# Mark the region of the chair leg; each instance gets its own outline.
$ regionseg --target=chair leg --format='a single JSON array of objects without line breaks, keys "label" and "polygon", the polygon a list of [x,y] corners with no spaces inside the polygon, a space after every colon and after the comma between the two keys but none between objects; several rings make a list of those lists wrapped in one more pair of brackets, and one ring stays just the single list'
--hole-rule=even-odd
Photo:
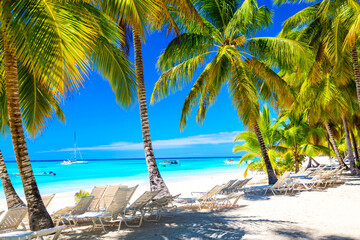
[{"label": "chair leg", "polygon": [[118,232],[120,232],[120,231],[122,220],[120,220],[118,228]]},{"label": "chair leg", "polygon": [[105,227],[100,217],[99,220],[99,221],[101,225],[104,232],[107,233],[105,229]]}]

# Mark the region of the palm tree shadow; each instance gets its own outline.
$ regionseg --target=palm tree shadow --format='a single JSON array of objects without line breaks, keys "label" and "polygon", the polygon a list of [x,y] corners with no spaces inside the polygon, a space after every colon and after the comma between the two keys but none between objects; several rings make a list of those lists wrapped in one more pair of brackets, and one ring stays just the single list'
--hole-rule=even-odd
[{"label": "palm tree shadow", "polygon": [[[185,210],[178,211],[175,217],[171,218],[166,217],[162,218],[160,222],[156,223],[150,222],[144,222],[141,228],[128,228],[123,225],[119,234],[116,234],[117,226],[109,227],[106,229],[113,232],[106,234],[99,231],[85,232],[80,234],[76,233],[64,233],[65,239],[142,239],[153,239],[157,240],[172,239],[207,239],[211,240],[218,239],[227,239],[231,240],[247,238],[261,239],[265,239],[268,235],[281,237],[281,239],[316,239],[311,233],[312,229],[301,228],[296,222],[287,221],[264,219],[259,219],[254,216],[239,216],[238,212],[231,209],[223,210],[209,212],[201,212]],[[325,236],[321,239],[353,240],[345,237],[331,235],[333,236]]]}]

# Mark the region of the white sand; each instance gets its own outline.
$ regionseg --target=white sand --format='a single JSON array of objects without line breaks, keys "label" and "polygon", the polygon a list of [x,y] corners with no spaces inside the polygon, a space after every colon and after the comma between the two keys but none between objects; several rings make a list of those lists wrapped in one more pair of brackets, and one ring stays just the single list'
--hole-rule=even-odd
[{"label": "white sand", "polygon": [[[111,232],[106,234],[100,231],[85,231],[81,233],[64,233],[62,238],[69,239],[174,239],[308,239],[360,239],[360,223],[358,219],[360,215],[360,178],[347,178],[347,184],[320,191],[303,192],[292,196],[247,196],[240,199],[239,208],[207,212],[202,212],[191,210],[181,210],[172,218],[163,217],[159,223],[151,223],[145,222],[140,229],[134,229],[123,226],[121,233],[116,233],[115,228],[110,228]],[[217,184],[224,183],[231,179],[244,178],[238,170],[214,175],[206,175],[169,179],[165,179],[172,194],[181,193],[184,197],[189,196],[192,191],[205,191]],[[73,192],[58,193],[49,207],[49,213],[64,206],[73,205]],[[149,187],[146,183],[141,183],[133,200]],[[256,179],[264,178],[266,175],[255,175]],[[133,186],[134,182],[127,182],[126,185]],[[0,206],[4,205],[3,199]]]},{"label": "white sand", "polygon": [[[196,176],[190,175],[192,176],[173,177],[165,180],[167,185],[170,190],[171,194],[175,195],[180,193],[184,197],[191,196],[191,192],[198,191],[205,191],[212,186],[216,184],[224,183],[232,179],[243,179],[243,171],[239,169],[234,170],[228,170],[220,172],[210,175],[205,172],[201,175]],[[48,208],[49,214],[61,208],[74,205],[74,195],[77,191],[67,192],[62,192],[55,190],[54,191],[56,194],[55,198],[53,199]],[[134,200],[145,191],[149,189],[149,182],[142,180],[137,181],[133,181],[122,182],[120,183],[129,186],[133,186],[139,184],[139,186],[131,200]],[[7,208],[5,199],[0,199],[0,211]],[[88,186],[90,187],[83,190],[90,192],[93,186]],[[262,174],[260,175],[255,175],[255,176],[264,178],[266,176]]]}]

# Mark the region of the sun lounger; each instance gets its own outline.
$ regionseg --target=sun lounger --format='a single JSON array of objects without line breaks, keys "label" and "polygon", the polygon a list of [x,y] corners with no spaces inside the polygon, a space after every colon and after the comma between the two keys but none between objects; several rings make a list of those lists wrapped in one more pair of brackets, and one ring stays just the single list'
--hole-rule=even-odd
[{"label": "sun lounger", "polygon": [[92,190],[90,194],[90,196],[92,196],[94,197],[92,201],[89,206],[89,211],[98,211],[99,209],[99,205],[100,201],[104,195],[105,192],[108,186],[108,185],[104,186],[95,186]]},{"label": "sun lounger", "polygon": [[215,208],[217,203],[216,196],[218,193],[226,187],[227,187],[227,184],[222,184],[224,185],[217,185],[214,187],[212,189],[201,196],[197,198],[196,197],[188,198],[182,198],[179,200],[187,201],[185,202],[190,203],[190,206],[189,207],[191,208],[193,203],[197,203],[200,210],[205,207],[208,206],[210,206],[210,210],[211,209]]},{"label": "sun lounger", "polygon": [[285,193],[286,195],[287,191],[291,191],[293,188],[294,182],[289,179],[289,177],[291,173],[290,171],[286,171],[278,180],[275,184],[271,186],[266,189],[264,194],[265,196],[267,192],[270,191],[275,195],[278,193],[286,192]]},{"label": "sun lounger", "polygon": [[65,225],[65,219],[69,224],[72,229],[72,225],[71,222],[72,220],[75,226],[77,223],[77,218],[76,220],[77,215],[80,215],[84,213],[88,210],[89,206],[92,201],[94,197],[92,196],[87,196],[89,197],[84,197],[80,199],[78,203],[74,206],[70,207],[66,207],[57,211],[53,214],[53,218],[56,226],[59,226],[60,221],[61,222]]},{"label": "sun lounger", "polygon": [[99,202],[98,206],[99,210],[103,210],[107,208],[109,206],[117,191],[121,186],[121,184],[117,184],[119,185],[109,185],[106,190]]},{"label": "sun lounger", "polygon": [[229,180],[228,184],[227,182],[227,187],[226,187],[221,191],[221,195],[222,194],[226,192],[229,191],[229,190],[232,186],[233,185],[239,180],[235,179],[233,180]]},{"label": "sun lounger", "polygon": [[23,230],[25,230],[26,229],[24,224],[22,222],[27,212],[27,207],[17,207],[19,208],[14,208],[10,209],[3,214],[2,214],[0,222],[0,232],[6,232],[13,231],[18,229],[19,225],[22,225]]},{"label": "sun lounger", "polygon": [[319,174],[315,176],[311,179],[301,179],[296,182],[297,186],[299,187],[303,187],[307,190],[311,190],[315,187],[323,186],[324,188],[328,185],[332,184],[336,181],[339,176],[338,174],[342,171],[342,168],[338,169],[337,169],[326,172],[325,173],[321,175]]},{"label": "sun lounger", "polygon": [[239,180],[232,185],[233,186],[228,187],[221,191],[221,194],[226,194],[226,195],[237,192],[244,190],[244,186],[253,178],[245,178],[247,179]]},{"label": "sun lounger", "polygon": [[282,191],[287,189],[284,184],[288,179],[290,175],[290,172],[286,171],[283,175],[279,177],[277,182],[274,184],[270,185],[252,186],[244,189],[245,194],[246,193],[255,192],[263,192],[264,190],[264,195],[266,195],[268,191],[270,191],[274,194],[282,192]]},{"label": "sun lounger", "polygon": [[[145,214],[144,216],[144,220],[156,222],[160,220],[161,217],[163,212],[169,212],[173,210],[174,210],[174,213],[177,209],[177,206],[173,204],[173,201],[181,195],[179,193],[178,195],[172,196],[165,196],[156,200],[153,201],[146,206],[146,213],[149,214],[148,218]],[[155,219],[150,219],[151,215],[155,215]],[[172,214],[171,217],[175,215],[176,214]]]},{"label": "sun lounger", "polygon": [[55,194],[53,194],[49,195],[41,196],[44,204],[46,208],[47,208],[55,196]]},{"label": "sun lounger", "polygon": [[59,235],[60,237],[61,231],[67,226],[57,226],[59,227],[50,228],[37,231],[14,231],[0,234],[0,240],[13,240],[26,239],[39,238],[43,239],[43,236],[48,236],[46,235],[54,234],[55,235],[51,238],[54,240],[58,239]]},{"label": "sun lounger", "polygon": [[[119,215],[123,222],[129,227],[140,227],[142,223],[143,218],[146,212],[145,208],[147,204],[148,204],[159,194],[161,190],[157,191],[146,191],[128,207],[122,212]],[[135,220],[134,216],[139,216],[139,222],[136,226],[136,224],[130,224],[129,225],[128,220]],[[120,229],[120,224],[118,229],[119,231]]]},{"label": "sun lounger", "polygon": [[[122,219],[116,219],[120,214],[124,212],[131,198],[138,186],[137,184],[135,187],[130,188],[122,186],[117,190],[111,202],[107,208],[103,211],[95,212],[86,212],[78,216],[77,215],[77,219],[91,219],[93,223],[93,229],[99,226],[106,232],[104,222],[114,223],[115,222],[119,222],[119,230],[121,225]],[[138,217],[137,215],[132,218],[134,219]],[[95,222],[98,220],[99,224]]]}]

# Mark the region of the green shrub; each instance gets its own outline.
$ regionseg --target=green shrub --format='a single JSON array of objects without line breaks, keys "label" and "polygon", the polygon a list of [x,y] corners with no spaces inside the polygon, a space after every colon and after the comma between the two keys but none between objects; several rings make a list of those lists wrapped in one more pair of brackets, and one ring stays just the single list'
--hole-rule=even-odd
[{"label": "green shrub", "polygon": [[86,197],[90,195],[87,191],[83,190],[78,191],[80,192],[75,193],[75,203],[78,203],[81,198]]}]

